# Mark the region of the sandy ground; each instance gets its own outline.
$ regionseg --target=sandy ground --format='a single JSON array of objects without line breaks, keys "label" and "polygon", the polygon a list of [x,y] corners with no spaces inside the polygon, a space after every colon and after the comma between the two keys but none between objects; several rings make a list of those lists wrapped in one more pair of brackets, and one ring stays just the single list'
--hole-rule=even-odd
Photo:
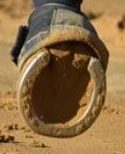
[{"label": "sandy ground", "polygon": [[110,59],[109,66],[107,74],[108,80],[108,91],[106,103],[100,116],[94,124],[88,131],[81,135],[73,138],[67,139],[60,139],[50,138],[38,135],[31,131],[25,124],[21,118],[19,114],[15,100],[15,87],[18,77],[18,70],[12,63],[10,59],[9,52],[17,31],[17,27],[22,23],[26,22],[26,18],[13,19],[0,12],[0,140],[4,140],[0,144],[0,154],[66,154],[107,154],[125,154],[125,77],[125,51],[125,30],[122,31],[118,29],[117,24],[125,12],[125,0],[104,0],[106,1],[98,0],[93,1],[89,0],[86,0],[84,5],[81,8],[87,12],[91,11],[96,14],[102,14],[97,18],[91,21],[98,31],[100,36],[106,44],[110,52]]}]

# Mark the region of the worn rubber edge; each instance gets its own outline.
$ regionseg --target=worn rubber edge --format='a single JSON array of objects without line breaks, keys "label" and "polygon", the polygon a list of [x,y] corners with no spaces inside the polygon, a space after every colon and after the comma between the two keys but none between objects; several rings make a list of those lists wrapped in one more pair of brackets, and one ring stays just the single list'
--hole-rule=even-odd
[{"label": "worn rubber edge", "polygon": [[50,61],[50,55],[47,51],[39,53],[32,61],[25,70],[20,77],[18,88],[17,99],[19,108],[25,120],[25,121],[31,129],[40,134],[53,137],[72,137],[80,134],[87,130],[94,122],[100,113],[104,103],[106,94],[106,79],[105,72],[102,66],[102,65],[98,59],[93,57],[91,59],[88,67],[88,71],[90,72],[91,79],[93,80],[95,85],[91,100],[87,109],[81,118],[74,124],[72,126],[63,128],[63,127],[56,126],[53,124],[47,124],[43,122],[41,118],[40,120],[35,113],[35,112],[32,105],[32,100],[31,100],[33,84],[36,78],[42,70],[43,69],[48,66],[48,65]]}]

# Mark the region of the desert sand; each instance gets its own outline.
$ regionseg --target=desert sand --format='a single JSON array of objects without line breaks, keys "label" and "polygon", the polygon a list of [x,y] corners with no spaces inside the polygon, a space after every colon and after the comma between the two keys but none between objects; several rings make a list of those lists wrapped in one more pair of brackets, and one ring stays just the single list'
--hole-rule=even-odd
[{"label": "desert sand", "polygon": [[[3,6],[0,9],[0,154],[67,154],[125,154],[125,28],[119,28],[118,25],[119,22],[125,14],[125,0],[92,0],[85,0],[82,6],[82,10],[88,14],[93,14],[95,18],[91,20],[91,21],[97,30],[101,39],[104,41],[110,53],[110,57],[108,69],[107,74],[107,81],[108,85],[107,90],[107,98],[103,109],[98,119],[91,128],[81,135],[76,137],[65,139],[61,139],[51,138],[39,135],[35,133],[26,126],[18,111],[17,102],[16,104],[15,97],[16,85],[18,78],[19,74],[18,69],[11,61],[10,55],[9,53],[15,38],[19,25],[27,22],[27,17],[31,10],[30,7],[26,7],[23,13],[17,9],[17,12],[14,12],[12,8],[8,9],[2,8],[6,6],[1,5],[3,1],[0,0],[0,6]],[[20,8],[22,5],[17,0],[16,7]]]}]

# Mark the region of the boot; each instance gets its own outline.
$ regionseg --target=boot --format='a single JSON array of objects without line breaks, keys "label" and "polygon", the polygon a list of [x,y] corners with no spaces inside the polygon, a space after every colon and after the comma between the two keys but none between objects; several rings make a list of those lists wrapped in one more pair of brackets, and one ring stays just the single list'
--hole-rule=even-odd
[{"label": "boot", "polygon": [[17,99],[19,108],[23,117],[30,128],[40,134],[55,137],[70,137],[81,134],[91,126],[99,115],[104,103],[106,94],[106,72],[109,56],[108,51],[92,25],[88,20],[85,14],[80,11],[80,7],[81,1],[75,0],[34,0],[34,10],[29,19],[28,26],[22,26],[20,29],[16,44],[12,52],[13,61],[17,64],[20,71],[20,75],[17,87]]}]

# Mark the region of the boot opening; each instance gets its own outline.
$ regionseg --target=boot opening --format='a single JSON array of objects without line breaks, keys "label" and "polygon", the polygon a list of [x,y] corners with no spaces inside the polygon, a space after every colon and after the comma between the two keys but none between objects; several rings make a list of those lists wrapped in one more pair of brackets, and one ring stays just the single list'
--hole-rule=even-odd
[{"label": "boot opening", "polygon": [[51,58],[51,62],[49,66],[40,72],[35,81],[34,84],[32,92],[32,100],[33,106],[35,113],[44,123],[59,124],[69,124],[69,125],[79,120],[82,115],[83,115],[89,101],[90,101],[93,89],[93,84],[91,81],[89,73],[87,69],[88,64],[90,59],[90,56],[94,56],[93,55],[92,49],[82,43],[67,42],[69,43],[63,43],[56,45],[54,45],[48,48],[52,56]]}]

